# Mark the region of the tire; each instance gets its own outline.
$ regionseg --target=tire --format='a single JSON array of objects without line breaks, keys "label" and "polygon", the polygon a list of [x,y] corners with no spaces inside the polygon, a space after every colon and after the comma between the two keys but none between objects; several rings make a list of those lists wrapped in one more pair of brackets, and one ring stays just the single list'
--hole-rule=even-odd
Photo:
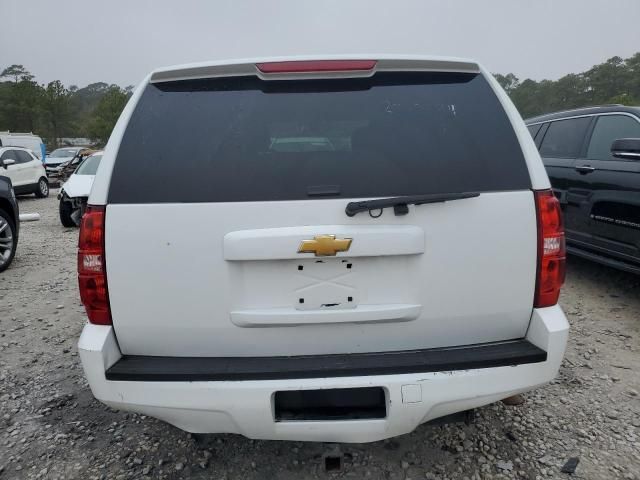
[{"label": "tire", "polygon": [[35,193],[36,197],[40,198],[44,198],[48,197],[49,193],[49,186],[47,178],[41,177],[38,182]]},{"label": "tire", "polygon": [[59,204],[59,210],[60,220],[63,226],[69,228],[76,227],[75,223],[71,217],[73,210],[72,206],[70,202],[64,201],[64,198],[61,198]]},{"label": "tire", "polygon": [[0,272],[6,270],[11,264],[16,252],[18,239],[16,233],[16,227],[12,218],[8,213],[1,209],[0,210]]}]

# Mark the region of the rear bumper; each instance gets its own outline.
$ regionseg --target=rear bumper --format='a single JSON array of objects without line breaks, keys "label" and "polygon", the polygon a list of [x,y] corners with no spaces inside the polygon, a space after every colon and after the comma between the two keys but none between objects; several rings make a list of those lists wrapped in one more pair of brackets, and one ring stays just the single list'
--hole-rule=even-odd
[{"label": "rear bumper", "polygon": [[[326,376],[322,378],[304,378],[293,374],[288,378],[241,380],[174,380],[164,380],[158,377],[122,377],[123,373],[135,373],[140,364],[129,370],[119,351],[112,326],[85,325],[78,347],[84,370],[95,398],[115,408],[133,411],[156,417],[185,430],[196,433],[224,432],[241,434],[251,438],[335,442],[361,442],[374,441],[410,432],[420,424],[442,416],[488,404],[514,394],[532,389],[553,379],[557,373],[566,347],[568,324],[561,309],[556,306],[534,311],[526,339],[531,348],[523,363],[514,362],[513,353],[505,356],[505,366],[499,366],[495,353],[490,363],[462,365],[462,370],[451,364],[442,364],[442,370],[413,373],[354,374],[356,370],[347,372],[348,376]],[[275,421],[273,399],[276,391],[339,388],[373,387],[383,387],[387,401],[387,418],[364,420],[296,421]],[[132,378],[128,380],[108,380],[107,375],[111,378]]]}]

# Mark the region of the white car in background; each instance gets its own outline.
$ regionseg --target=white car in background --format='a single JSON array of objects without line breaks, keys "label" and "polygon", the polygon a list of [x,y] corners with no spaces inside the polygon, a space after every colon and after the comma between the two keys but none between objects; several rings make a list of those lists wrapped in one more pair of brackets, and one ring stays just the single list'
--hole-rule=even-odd
[{"label": "white car in background", "polygon": [[88,157],[80,164],[76,170],[63,185],[58,196],[60,201],[59,208],[60,220],[64,227],[72,227],[79,226],[81,219],[87,204],[88,199],[98,166],[102,157],[102,152],[97,152]]},{"label": "white car in background", "polygon": [[43,198],[49,196],[49,184],[45,169],[42,163],[33,152],[25,148],[17,147],[0,147],[0,174],[11,179],[15,193],[20,194],[34,193],[38,197]]}]

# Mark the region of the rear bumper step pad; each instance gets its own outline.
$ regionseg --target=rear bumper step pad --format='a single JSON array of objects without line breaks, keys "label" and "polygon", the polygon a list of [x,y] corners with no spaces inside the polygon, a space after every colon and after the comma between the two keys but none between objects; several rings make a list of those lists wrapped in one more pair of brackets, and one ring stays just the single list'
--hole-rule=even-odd
[{"label": "rear bumper step pad", "polygon": [[547,360],[547,353],[524,339],[457,347],[391,352],[320,355],[305,356],[255,357],[161,357],[125,355],[106,371],[106,379],[113,381],[137,381],[141,382],[160,381],[228,381],[315,378],[423,373],[499,367],[542,362]]}]

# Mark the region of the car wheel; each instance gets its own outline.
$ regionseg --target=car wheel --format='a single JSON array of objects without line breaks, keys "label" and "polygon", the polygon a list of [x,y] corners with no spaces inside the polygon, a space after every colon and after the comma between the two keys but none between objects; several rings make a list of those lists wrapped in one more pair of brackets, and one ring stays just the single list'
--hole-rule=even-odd
[{"label": "car wheel", "polygon": [[7,269],[13,260],[17,247],[16,227],[14,221],[4,210],[0,209],[0,272],[1,272]]},{"label": "car wheel", "polygon": [[44,178],[40,178],[35,194],[38,198],[44,198],[48,197],[49,193],[49,185],[47,179],[43,177]]},{"label": "car wheel", "polygon": [[61,222],[63,226],[69,228],[76,227],[76,224],[72,218],[73,208],[71,203],[61,198],[59,205],[59,213]]}]

